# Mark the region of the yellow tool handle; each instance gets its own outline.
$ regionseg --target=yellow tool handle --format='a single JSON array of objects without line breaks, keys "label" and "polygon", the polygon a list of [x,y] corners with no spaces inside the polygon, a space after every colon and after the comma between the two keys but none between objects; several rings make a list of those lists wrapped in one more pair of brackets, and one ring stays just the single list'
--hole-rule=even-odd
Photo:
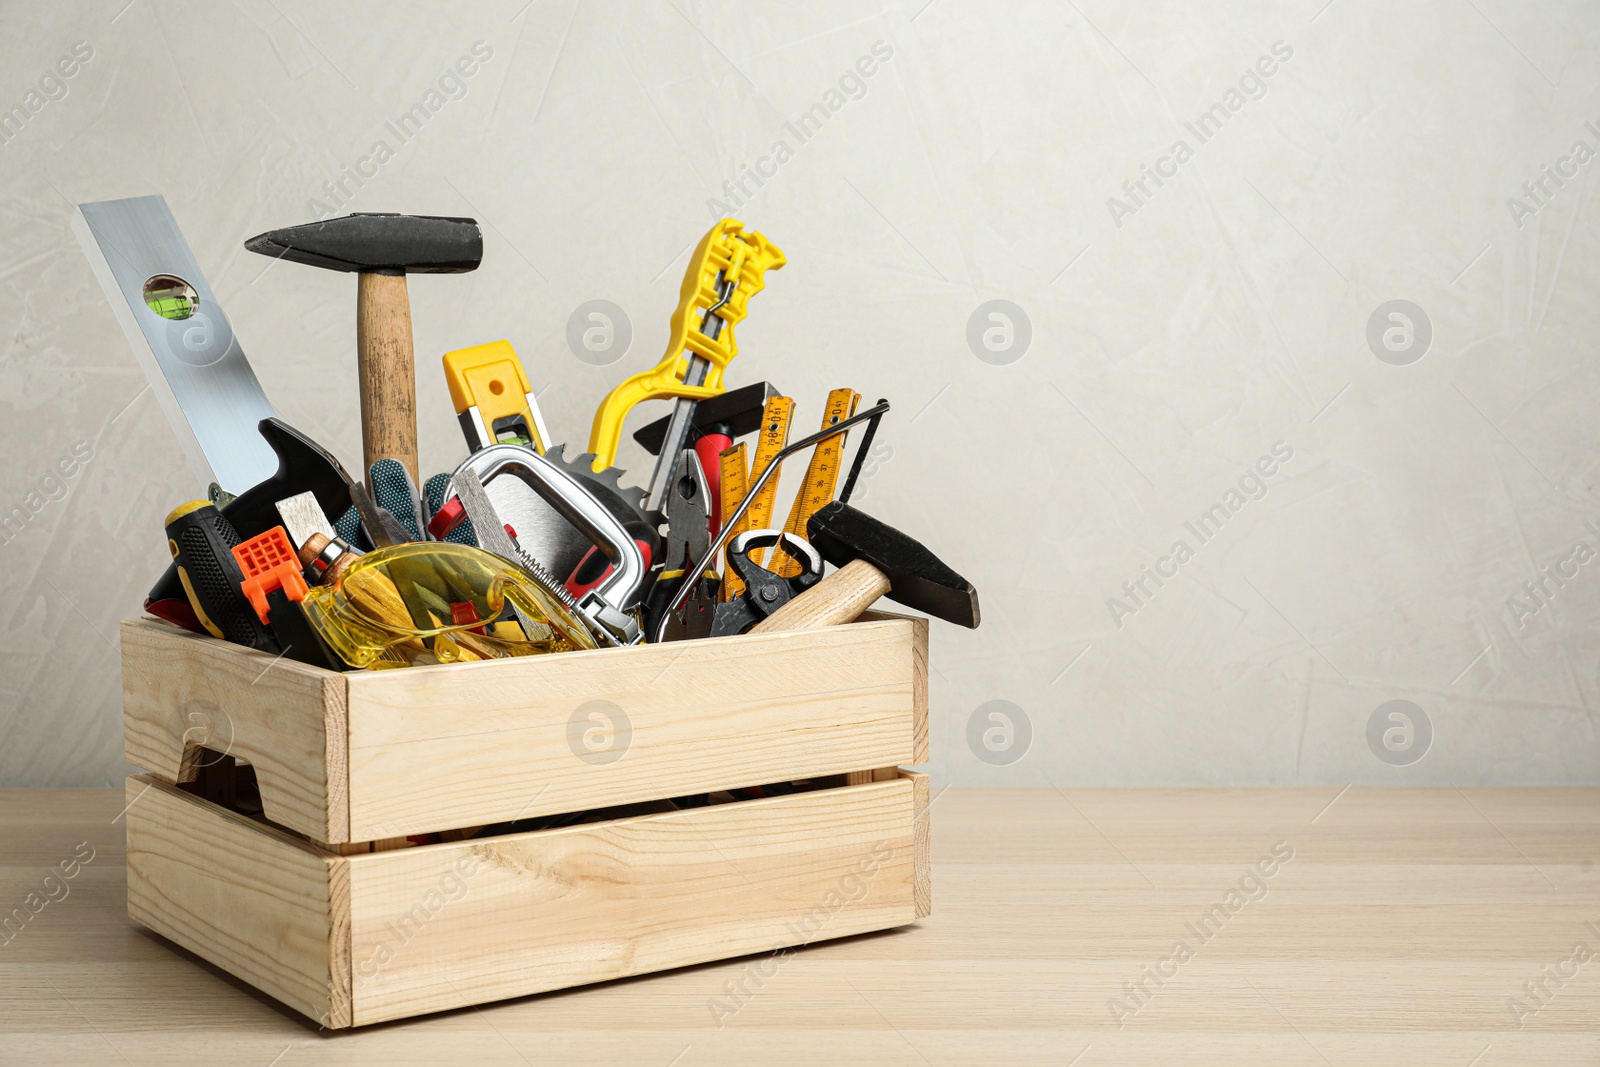
[{"label": "yellow tool handle", "polygon": [[[719,454],[721,515],[731,516],[743,501],[747,491],[748,464],[746,460],[747,448],[743,441]],[[744,590],[744,584],[732,568],[725,563],[718,599],[725,602]]]},{"label": "yellow tool handle", "polygon": [[[847,431],[823,440],[814,447],[801,488],[795,496],[784,530],[805,539],[808,519],[834,498]],[[825,430],[854,415],[860,400],[860,394],[849,388],[834,389],[829,394],[820,429]],[[802,565],[786,553],[780,545],[774,548],[769,569],[784,577],[793,577],[801,573]]]},{"label": "yellow tool handle", "polygon": [[[744,233],[742,221],[723,218],[699,242],[680,287],[680,302],[670,321],[669,343],[658,366],[623,380],[602,401],[595,414],[589,445],[596,471],[614,465],[626,416],[637,403],[653,399],[682,398],[701,401],[724,393],[723,371],[738,352],[733,327],[747,316],[749,299],[763,288],[765,271],[780,268],[787,262],[782,251],[757,232]],[[687,381],[691,359],[698,357],[709,363],[703,383],[691,386]],[[723,325],[715,339],[702,331],[700,317],[710,309]],[[735,284],[725,300],[717,288],[718,274]]]}]

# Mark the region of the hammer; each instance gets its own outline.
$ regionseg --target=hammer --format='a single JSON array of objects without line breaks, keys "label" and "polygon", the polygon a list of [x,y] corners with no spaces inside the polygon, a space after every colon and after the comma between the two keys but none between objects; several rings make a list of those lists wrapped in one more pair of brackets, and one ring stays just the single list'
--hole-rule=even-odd
[{"label": "hammer", "polygon": [[391,213],[360,213],[265,232],[245,241],[246,250],[313,266],[358,274],[357,350],[365,470],[384,457],[396,459],[405,466],[415,485],[420,485],[416,437],[414,354],[406,273],[461,273],[476,269],[482,260],[482,235],[476,220],[466,218],[414,216]]},{"label": "hammer", "polygon": [[979,625],[979,604],[975,588],[914,539],[843,502],[835,501],[816,512],[807,523],[809,540],[823,558],[840,569],[794,599],[751,629],[752,633],[806,630],[850,622],[884,595],[912,609],[973,629]]}]

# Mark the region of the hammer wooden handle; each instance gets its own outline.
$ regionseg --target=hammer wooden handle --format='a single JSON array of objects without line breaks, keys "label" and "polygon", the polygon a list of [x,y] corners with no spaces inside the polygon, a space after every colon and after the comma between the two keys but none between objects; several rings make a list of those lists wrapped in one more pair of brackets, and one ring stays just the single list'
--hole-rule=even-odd
[{"label": "hammer wooden handle", "polygon": [[421,486],[418,469],[415,403],[415,379],[411,319],[406,277],[402,274],[359,273],[358,277],[357,324],[358,368],[365,474],[378,459],[398,459],[407,469],[415,485]]},{"label": "hammer wooden handle", "polygon": [[799,631],[825,627],[852,621],[890,590],[890,580],[882,571],[866,561],[857,559],[836,571],[753,627],[750,633]]}]

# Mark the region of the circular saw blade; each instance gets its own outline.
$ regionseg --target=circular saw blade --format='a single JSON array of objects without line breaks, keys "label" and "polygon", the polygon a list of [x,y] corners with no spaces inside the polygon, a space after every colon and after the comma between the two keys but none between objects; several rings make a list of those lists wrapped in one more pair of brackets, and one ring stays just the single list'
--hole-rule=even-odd
[{"label": "circular saw blade", "polygon": [[581,453],[569,460],[564,456],[565,444],[549,446],[543,457],[581,482],[624,526],[637,539],[646,541],[651,546],[652,562],[659,562],[663,546],[660,528],[666,519],[663,512],[645,509],[646,492],[643,488],[622,486],[620,481],[623,471],[615,467],[608,467],[598,472],[592,469],[593,453]]}]

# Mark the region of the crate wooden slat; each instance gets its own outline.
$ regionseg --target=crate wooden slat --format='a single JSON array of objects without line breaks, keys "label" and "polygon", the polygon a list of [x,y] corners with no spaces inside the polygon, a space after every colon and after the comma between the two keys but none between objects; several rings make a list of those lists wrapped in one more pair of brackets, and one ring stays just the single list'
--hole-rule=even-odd
[{"label": "crate wooden slat", "polygon": [[[803,633],[697,641],[419,670],[369,672],[349,676],[350,836],[360,840],[484,822],[839,773],[862,766],[913,761],[917,728],[911,625],[888,621]],[[612,762],[585,762],[574,755],[568,719],[595,698],[625,715],[632,728],[626,755]],[[463,708],[461,674],[471,672],[471,707]],[[426,779],[426,794],[409,786]]]},{"label": "crate wooden slat", "polygon": [[[147,619],[123,622],[123,682],[128,761],[171,783],[191,779],[196,745],[203,740],[253,764],[268,819],[328,844],[399,837],[561,812],[927,761],[927,621],[880,616],[850,626],[481,663],[340,674],[257,653]],[[569,717],[592,699],[603,699],[626,715],[632,729],[625,756],[607,764],[580,759],[568,739]]]},{"label": "crate wooden slat", "polygon": [[348,841],[346,676],[186,631],[156,619],[125,619],[120,627],[126,760],[168,782],[193,781],[200,747],[205,744],[253,764],[269,820],[323,842]]},{"label": "crate wooden slat", "polygon": [[911,627],[911,649],[913,660],[911,666],[913,686],[913,755],[909,762],[916,764],[926,763],[931,759],[928,728],[929,619],[921,616],[907,616],[874,608],[861,613],[854,625],[870,622],[894,622],[909,623]]},{"label": "crate wooden slat", "polygon": [[348,919],[340,929],[339,916],[348,913],[347,893],[337,877],[337,856],[163,783],[149,774],[127,779],[128,911],[131,918],[310,1017],[334,1027],[350,1025]]},{"label": "crate wooden slat", "polygon": [[540,831],[344,857],[223,809],[146,774],[129,778],[127,822],[130,914],[138,921],[330,1027],[360,1025],[903,925],[927,913],[927,780],[909,771],[898,779]]},{"label": "crate wooden slat", "polygon": [[931,844],[931,808],[932,804],[931,781],[927,774],[901,769],[900,775],[911,782],[913,793],[913,889],[916,914],[919,919],[932,913]]}]

